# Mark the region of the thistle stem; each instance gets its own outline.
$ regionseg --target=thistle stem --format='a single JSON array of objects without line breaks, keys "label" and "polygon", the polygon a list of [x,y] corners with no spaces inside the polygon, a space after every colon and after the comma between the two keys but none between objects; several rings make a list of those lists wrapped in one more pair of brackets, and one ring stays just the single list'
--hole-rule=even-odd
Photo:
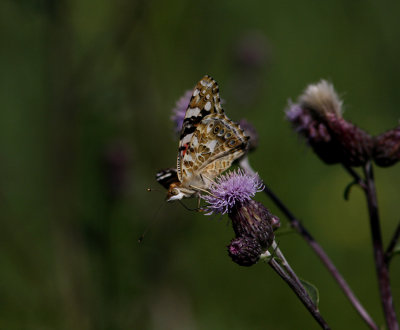
[{"label": "thistle stem", "polygon": [[388,265],[385,261],[385,256],[383,247],[379,216],[376,192],[372,165],[369,161],[363,168],[365,176],[366,188],[364,189],[366,196],[369,214],[374,256],[379,288],[385,319],[389,330],[399,330],[399,326],[397,320],[393,304],[393,300],[391,291]]},{"label": "thistle stem", "polygon": [[292,277],[294,273],[290,275],[286,272],[278,262],[273,258],[271,258],[268,263],[274,270],[289,286],[294,292],[313,317],[318,323],[322,329],[331,329],[326,322],[322,317],[317,307],[312,301],[308,294],[296,276],[297,281]]},{"label": "thistle stem", "polygon": [[[264,192],[286,216],[294,229],[301,235],[313,250],[336,281],[343,292],[360,316],[371,329],[378,330],[379,328],[368,313],[351,289],[332,261],[328,256],[320,245],[306,229],[302,224],[285,205],[272,191],[269,187],[265,186]],[[244,158],[240,163],[240,166],[250,173],[255,173],[249,163],[248,158]]]}]

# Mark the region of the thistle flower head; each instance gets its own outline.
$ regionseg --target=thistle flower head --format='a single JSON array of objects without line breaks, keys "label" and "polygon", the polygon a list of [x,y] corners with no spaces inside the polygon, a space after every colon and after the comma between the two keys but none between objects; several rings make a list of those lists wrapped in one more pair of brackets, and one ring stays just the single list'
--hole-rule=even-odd
[{"label": "thistle flower head", "polygon": [[262,248],[268,248],[271,244],[274,238],[274,230],[273,226],[280,220],[275,216],[261,203],[252,199],[242,204],[235,206],[231,213],[229,213],[230,219],[231,217],[233,229],[237,237],[250,237],[256,240]]},{"label": "thistle flower head", "polygon": [[171,117],[171,119],[175,124],[175,131],[178,135],[180,133],[188,105],[189,105],[192,94],[192,90],[187,90],[181,98],[177,101],[175,106],[172,111],[173,111],[173,113]]},{"label": "thistle flower head", "polygon": [[286,119],[291,122],[295,131],[305,138],[314,151],[325,163],[329,164],[342,163],[349,166],[360,166],[366,163],[370,159],[372,150],[372,139],[370,135],[355,125],[345,120],[342,116],[342,102],[339,98],[332,85],[324,80],[322,80],[317,84],[309,85],[298,99],[298,103],[295,104],[289,103],[289,108],[286,112]]},{"label": "thistle flower head", "polygon": [[264,186],[261,180],[257,174],[251,174],[241,170],[229,172],[228,173],[217,178],[216,182],[210,187],[210,195],[202,195],[202,198],[209,204],[206,208],[207,214],[218,213],[224,214],[231,211],[235,205],[250,200],[258,192],[263,190]]}]

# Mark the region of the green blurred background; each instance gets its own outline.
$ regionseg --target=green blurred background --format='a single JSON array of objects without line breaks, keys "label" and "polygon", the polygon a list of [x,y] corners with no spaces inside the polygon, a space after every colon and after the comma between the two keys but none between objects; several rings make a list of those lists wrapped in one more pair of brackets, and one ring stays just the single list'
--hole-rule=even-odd
[{"label": "green blurred background", "polygon": [[[272,189],[295,213],[326,250],[375,320],[383,324],[372,254],[365,201],[360,189],[354,188],[349,202],[343,200],[343,192],[350,179],[340,166],[325,166],[292,132],[282,113],[289,98],[296,99],[307,84],[325,78],[331,80],[344,100],[347,118],[373,134],[378,134],[397,125],[399,117],[400,55],[400,3],[392,1],[224,1],[206,2],[184,1],[88,1],[66,0],[55,1],[1,0],[0,5],[0,198],[1,213],[0,250],[0,329],[318,329],[317,325],[291,291],[266,264],[259,264],[249,268],[239,267],[228,258],[226,246],[234,235],[227,217],[207,217],[164,202],[165,191],[146,192],[146,187],[159,188],[154,179],[157,169],[175,166],[177,145],[170,116],[176,100],[205,74],[211,74],[218,82],[228,115],[235,120],[245,118],[254,124],[260,136],[259,148],[250,157],[253,166]],[[333,329],[367,329],[323,266],[300,237],[291,234],[278,237],[280,247],[298,274],[319,287],[321,313]],[[384,238],[386,245],[399,219],[400,169],[399,165],[386,169],[375,169]],[[390,267],[395,303],[400,315],[400,259],[395,259]],[[257,197],[287,224],[286,219],[265,196]],[[154,220],[142,244],[136,240]]]}]

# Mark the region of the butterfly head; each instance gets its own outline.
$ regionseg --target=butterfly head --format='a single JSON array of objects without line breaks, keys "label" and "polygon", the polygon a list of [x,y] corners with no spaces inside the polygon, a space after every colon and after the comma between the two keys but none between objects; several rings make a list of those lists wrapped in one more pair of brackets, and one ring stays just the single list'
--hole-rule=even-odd
[{"label": "butterfly head", "polygon": [[171,183],[167,193],[166,201],[169,202],[177,200],[180,200],[186,197],[190,197],[193,195],[193,191],[189,190],[182,187],[180,182],[175,182],[177,183]]}]

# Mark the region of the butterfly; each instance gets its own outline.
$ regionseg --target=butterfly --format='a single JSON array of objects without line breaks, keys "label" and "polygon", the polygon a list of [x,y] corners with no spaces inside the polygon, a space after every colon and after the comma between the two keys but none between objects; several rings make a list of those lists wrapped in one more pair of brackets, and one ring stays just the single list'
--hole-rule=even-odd
[{"label": "butterfly", "polygon": [[229,119],[225,114],[221,106],[218,83],[211,77],[206,75],[199,81],[194,89],[183,121],[179,143],[176,169],[170,169],[159,171],[156,176],[156,180],[168,190],[166,201],[180,200],[185,197],[192,197],[197,196],[202,192],[206,192],[216,177],[230,167],[233,161],[243,156],[247,151],[249,137],[245,135],[239,125]]}]

